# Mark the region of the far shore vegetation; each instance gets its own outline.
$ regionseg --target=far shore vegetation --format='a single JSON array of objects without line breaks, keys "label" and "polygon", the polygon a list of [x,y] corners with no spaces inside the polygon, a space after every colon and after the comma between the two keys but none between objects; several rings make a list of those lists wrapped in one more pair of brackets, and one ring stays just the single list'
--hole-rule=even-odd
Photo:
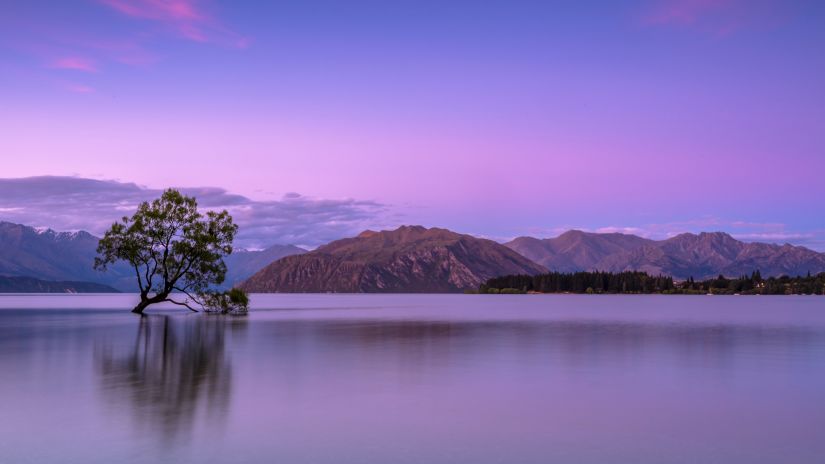
[{"label": "far shore vegetation", "polygon": [[726,295],[787,295],[792,294],[821,295],[825,294],[825,272],[814,275],[791,277],[786,276],[763,278],[759,271],[736,278],[727,278],[721,275],[712,279],[675,281],[673,277],[659,275],[653,276],[644,272],[632,271],[615,273],[594,271],[567,273],[554,272],[537,275],[511,275],[492,278],[480,286],[477,293],[488,294],[557,293],[590,294],[703,294]]}]

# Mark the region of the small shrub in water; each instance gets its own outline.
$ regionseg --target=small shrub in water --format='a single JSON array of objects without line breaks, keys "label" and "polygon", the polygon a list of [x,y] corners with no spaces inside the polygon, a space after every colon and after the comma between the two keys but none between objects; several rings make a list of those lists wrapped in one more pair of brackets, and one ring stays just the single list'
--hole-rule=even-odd
[{"label": "small shrub in water", "polygon": [[248,313],[249,298],[247,293],[241,289],[233,288],[228,291],[220,292],[206,292],[201,295],[204,311],[208,313],[221,314],[244,315]]}]

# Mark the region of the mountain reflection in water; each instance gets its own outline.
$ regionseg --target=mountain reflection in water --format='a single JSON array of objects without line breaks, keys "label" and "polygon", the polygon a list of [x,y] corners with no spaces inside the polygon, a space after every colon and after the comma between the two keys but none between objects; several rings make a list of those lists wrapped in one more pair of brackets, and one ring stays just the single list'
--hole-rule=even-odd
[{"label": "mountain reflection in water", "polygon": [[550,462],[668,464],[703,462],[820,463],[825,452],[825,402],[825,317],[821,297],[751,297],[455,295],[255,295],[251,314],[242,319],[187,314],[171,307],[141,319],[128,312],[128,296],[82,296],[0,297],[0,462],[144,463],[291,463],[334,464],[395,463],[544,464]]}]

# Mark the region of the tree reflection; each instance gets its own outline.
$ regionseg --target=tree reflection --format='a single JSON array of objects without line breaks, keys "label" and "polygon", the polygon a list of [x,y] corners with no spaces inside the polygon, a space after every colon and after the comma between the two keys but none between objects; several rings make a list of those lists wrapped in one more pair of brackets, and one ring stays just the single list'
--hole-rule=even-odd
[{"label": "tree reflection", "polygon": [[208,422],[221,423],[228,407],[231,388],[231,366],[225,350],[225,339],[227,332],[245,328],[245,321],[227,319],[223,317],[193,317],[175,318],[168,316],[142,316],[140,320],[134,344],[125,354],[118,354],[110,345],[97,353],[104,393],[116,410],[128,405],[138,427],[151,429],[160,435],[164,441],[175,441],[181,432],[190,432],[199,417],[216,419]]}]

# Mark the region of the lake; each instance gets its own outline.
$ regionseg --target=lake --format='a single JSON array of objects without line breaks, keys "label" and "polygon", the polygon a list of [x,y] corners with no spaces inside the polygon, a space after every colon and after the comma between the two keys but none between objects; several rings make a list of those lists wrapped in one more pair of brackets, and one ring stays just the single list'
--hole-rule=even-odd
[{"label": "lake", "polygon": [[0,463],[8,463],[500,463],[821,463],[825,457],[825,301],[824,297],[509,295],[254,295],[249,317],[204,316],[176,308],[154,309],[145,318],[130,313],[133,295],[0,295]]}]

